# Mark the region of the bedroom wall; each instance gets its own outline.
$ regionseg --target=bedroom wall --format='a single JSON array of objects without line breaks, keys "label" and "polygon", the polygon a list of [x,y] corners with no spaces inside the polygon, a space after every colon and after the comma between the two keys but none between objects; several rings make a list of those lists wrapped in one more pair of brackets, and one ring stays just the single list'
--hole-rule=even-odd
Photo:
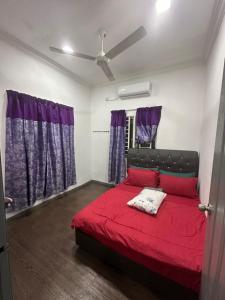
[{"label": "bedroom wall", "polygon": [[90,91],[89,87],[77,82],[72,78],[61,72],[55,67],[35,56],[23,49],[17,48],[6,41],[0,39],[0,112],[1,116],[0,129],[0,144],[3,163],[3,172],[4,174],[5,130],[6,91],[6,90],[11,89],[22,92],[42,98],[68,105],[73,107],[75,112],[75,152],[77,179],[77,186],[78,186],[90,180],[91,176],[90,166],[91,162],[90,157],[90,150],[87,146],[91,138],[90,135]]},{"label": "bedroom wall", "polygon": [[194,150],[199,151],[200,145],[200,139],[204,97],[205,93],[205,67],[202,65],[195,65],[184,68],[144,77],[138,81],[149,80],[153,83],[153,92],[151,97],[128,100],[105,101],[105,98],[115,96],[118,85],[134,83],[134,81],[113,85],[110,85],[93,89],[91,95],[91,114],[92,162],[92,179],[107,183],[109,138],[109,133],[93,133],[93,131],[102,130],[109,130],[110,124],[111,110],[126,109],[135,109],[139,107],[163,105],[161,121],[158,133],[157,144],[157,148],[173,149]]},{"label": "bedroom wall", "polygon": [[218,35],[210,55],[207,62],[206,71],[206,92],[202,127],[201,132],[200,155],[200,188],[201,198],[203,202],[207,203],[209,199],[210,188],[212,171],[213,159],[215,143],[217,123],[219,106],[221,89],[225,54],[225,16]]}]

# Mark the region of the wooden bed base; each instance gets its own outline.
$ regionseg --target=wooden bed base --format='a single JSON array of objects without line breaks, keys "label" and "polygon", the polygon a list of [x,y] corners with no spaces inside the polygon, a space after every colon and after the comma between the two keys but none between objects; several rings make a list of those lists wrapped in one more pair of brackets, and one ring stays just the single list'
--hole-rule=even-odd
[{"label": "wooden bed base", "polygon": [[143,266],[138,264],[131,260],[119,254],[107,247],[102,244],[98,241],[81,231],[76,228],[75,235],[76,243],[83,249],[93,254],[102,260],[106,263],[115,267],[135,280],[149,287],[154,290],[159,294],[163,296],[167,299],[176,300],[196,300],[199,298],[197,293],[178,284],[158,274],[151,271]]}]

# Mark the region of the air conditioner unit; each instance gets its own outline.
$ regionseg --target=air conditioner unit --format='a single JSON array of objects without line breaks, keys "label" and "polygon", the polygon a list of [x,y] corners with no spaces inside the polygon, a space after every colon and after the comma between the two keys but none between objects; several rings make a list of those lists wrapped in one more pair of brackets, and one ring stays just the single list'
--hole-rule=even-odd
[{"label": "air conditioner unit", "polygon": [[122,99],[136,98],[141,97],[147,97],[151,95],[152,87],[152,86],[151,82],[147,81],[146,82],[142,82],[130,85],[122,86],[119,88],[118,89],[118,97]]}]

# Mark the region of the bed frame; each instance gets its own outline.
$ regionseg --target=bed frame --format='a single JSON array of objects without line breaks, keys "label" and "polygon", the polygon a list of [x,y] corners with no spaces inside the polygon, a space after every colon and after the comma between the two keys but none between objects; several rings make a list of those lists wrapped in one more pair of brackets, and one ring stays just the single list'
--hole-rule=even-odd
[{"label": "bed frame", "polygon": [[[145,285],[149,286],[152,290],[156,290],[158,294],[162,294],[166,299],[177,300],[198,300],[198,294],[189,289],[186,288],[173,281],[166,278],[125,257],[112,250],[82,231],[76,229],[75,234],[76,243],[83,249],[98,257],[106,263],[115,267],[119,270]],[[156,149],[131,149],[128,151],[127,166],[131,166],[149,168],[157,167],[164,170],[183,173],[186,172],[195,172],[198,176],[199,160],[198,153],[194,151],[172,150]]]}]

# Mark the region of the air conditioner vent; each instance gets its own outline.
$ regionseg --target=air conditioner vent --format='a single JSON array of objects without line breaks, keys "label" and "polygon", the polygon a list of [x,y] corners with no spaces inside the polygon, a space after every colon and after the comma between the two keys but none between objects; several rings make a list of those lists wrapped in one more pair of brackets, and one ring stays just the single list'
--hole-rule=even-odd
[{"label": "air conditioner vent", "polygon": [[118,89],[118,94],[119,98],[124,99],[129,99],[143,97],[149,97],[151,94],[152,88],[152,84],[148,81],[146,82],[142,82],[130,85],[122,86]]}]

